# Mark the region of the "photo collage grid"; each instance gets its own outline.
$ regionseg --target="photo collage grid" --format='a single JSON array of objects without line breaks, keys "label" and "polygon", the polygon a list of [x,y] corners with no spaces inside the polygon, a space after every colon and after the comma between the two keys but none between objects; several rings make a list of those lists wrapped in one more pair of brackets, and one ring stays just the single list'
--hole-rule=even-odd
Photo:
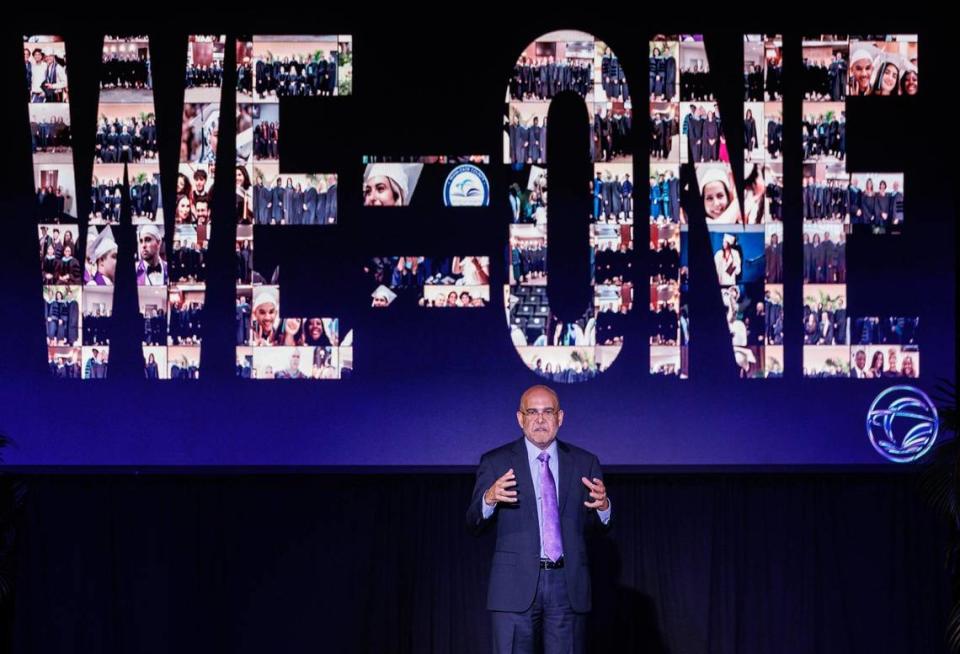
[{"label": "photo collage grid", "polygon": [[[552,381],[574,382],[592,378],[610,366],[622,347],[624,322],[634,300],[630,253],[633,249],[634,225],[631,90],[618,57],[605,43],[585,32],[559,31],[545,34],[527,45],[519,55],[506,90],[503,135],[504,163],[509,166],[508,194],[512,213],[509,229],[508,282],[504,288],[504,307],[512,341],[527,368]],[[593,302],[574,320],[564,320],[552,312],[547,294],[547,226],[548,210],[547,119],[552,98],[563,92],[577,93],[585,103],[593,172],[589,190],[592,199],[589,232]]]},{"label": "photo collage grid", "polygon": [[353,364],[352,329],[342,334],[338,317],[289,317],[281,313],[279,277],[279,266],[263,271],[254,264],[254,235],[267,227],[328,226],[337,224],[338,175],[324,172],[283,173],[279,154],[280,104],[284,97],[338,97],[352,95],[352,38],[349,34],[326,35],[258,35],[238,37],[236,44],[237,78],[235,196],[237,231],[235,248],[236,262],[236,376],[246,379],[339,379],[351,376]]}]

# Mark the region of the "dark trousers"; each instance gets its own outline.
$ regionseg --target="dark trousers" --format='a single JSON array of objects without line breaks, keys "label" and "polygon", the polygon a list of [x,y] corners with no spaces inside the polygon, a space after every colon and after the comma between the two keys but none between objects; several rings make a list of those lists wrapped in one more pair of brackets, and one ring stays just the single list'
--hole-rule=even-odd
[{"label": "dark trousers", "polygon": [[585,650],[586,614],[574,612],[570,606],[564,569],[541,569],[535,597],[531,606],[523,612],[492,611],[494,654],[531,654],[541,651],[545,654],[582,654]]}]

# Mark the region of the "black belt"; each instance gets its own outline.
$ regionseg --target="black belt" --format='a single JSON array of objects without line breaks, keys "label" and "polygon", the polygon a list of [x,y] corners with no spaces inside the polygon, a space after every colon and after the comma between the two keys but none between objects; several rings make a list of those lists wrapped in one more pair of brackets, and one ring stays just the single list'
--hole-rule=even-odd
[{"label": "black belt", "polygon": [[540,569],[558,569],[564,567],[564,559],[561,557],[555,562],[548,559],[540,559]]}]

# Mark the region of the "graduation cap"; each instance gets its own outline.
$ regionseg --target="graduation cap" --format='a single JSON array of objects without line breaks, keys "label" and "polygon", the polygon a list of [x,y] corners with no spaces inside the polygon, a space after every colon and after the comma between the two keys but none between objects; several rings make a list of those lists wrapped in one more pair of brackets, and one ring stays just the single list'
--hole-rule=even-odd
[{"label": "graduation cap", "polygon": [[697,172],[698,180],[701,192],[707,184],[714,182],[721,182],[729,193],[729,172],[726,166],[722,164],[709,166],[697,166]]},{"label": "graduation cap", "polygon": [[269,303],[273,304],[279,314],[279,288],[272,286],[259,286],[256,290],[253,296],[252,309],[255,311],[258,306],[262,304]]},{"label": "graduation cap", "polygon": [[381,285],[376,288],[371,295],[372,298],[377,299],[385,299],[389,305],[397,296],[397,294],[384,285]]},{"label": "graduation cap", "polygon": [[917,72],[916,67],[907,59],[900,54],[878,51],[877,55],[873,62],[874,66],[871,84],[876,92],[879,88],[880,82],[887,64],[893,64],[897,70],[897,83],[899,83],[905,73],[909,70],[913,72]]},{"label": "graduation cap", "polygon": [[850,59],[851,66],[854,62],[865,59],[869,59],[872,63],[877,55],[877,50],[872,46],[865,44],[860,44],[853,52]]},{"label": "graduation cap", "polygon": [[148,235],[153,236],[154,239],[158,241],[162,241],[162,234],[158,226],[153,224],[143,224],[138,227],[138,240],[142,239],[144,236]]},{"label": "graduation cap", "polygon": [[96,228],[91,226],[88,233],[87,257],[90,261],[95,262],[110,252],[119,249],[112,233],[111,227],[107,225],[97,234]]},{"label": "graduation cap", "polygon": [[250,160],[253,146],[253,129],[248,129],[236,135],[236,148],[237,158],[245,162]]},{"label": "graduation cap", "polygon": [[390,179],[399,187],[401,195],[401,203],[405,206],[409,205],[412,194],[416,187],[423,165],[422,164],[377,163],[368,165],[365,172],[364,180],[379,177],[386,177]]}]

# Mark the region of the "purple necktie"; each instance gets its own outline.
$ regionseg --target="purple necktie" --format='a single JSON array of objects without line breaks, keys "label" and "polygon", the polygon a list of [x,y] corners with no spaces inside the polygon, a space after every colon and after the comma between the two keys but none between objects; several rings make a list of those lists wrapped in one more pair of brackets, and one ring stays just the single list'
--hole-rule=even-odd
[{"label": "purple necktie", "polygon": [[541,452],[537,457],[540,463],[541,510],[543,521],[542,537],[544,552],[550,560],[555,562],[562,556],[563,552],[556,484],[549,465],[550,455],[546,452]]}]

